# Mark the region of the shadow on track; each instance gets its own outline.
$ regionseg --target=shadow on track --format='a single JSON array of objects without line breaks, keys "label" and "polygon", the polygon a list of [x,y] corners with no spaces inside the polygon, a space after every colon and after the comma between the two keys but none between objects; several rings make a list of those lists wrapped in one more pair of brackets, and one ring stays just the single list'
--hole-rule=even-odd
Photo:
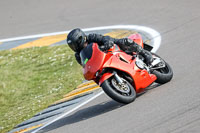
[{"label": "shadow on track", "polygon": [[41,130],[40,132],[45,132],[53,130],[59,128],[63,126],[69,125],[75,123],[89,119],[111,111],[121,107],[125,105],[120,103],[119,103],[112,100],[110,101],[105,102],[92,106],[88,107],[84,109],[80,110],[75,113],[71,115],[61,119]]},{"label": "shadow on track", "polygon": [[137,97],[139,97],[151,90],[160,86],[161,86],[161,84],[155,83],[151,84],[153,85],[148,86],[144,92],[137,94]]},{"label": "shadow on track", "polygon": [[[45,128],[39,131],[40,132],[46,132],[57,129],[58,128],[68,125],[83,121],[100,115],[111,111],[119,108],[123,106],[125,106],[125,104],[122,104],[117,102],[113,100],[111,100],[109,101],[100,103],[100,104],[95,105],[88,107],[84,109],[82,109],[69,116],[67,116],[51,124]],[[143,95],[145,93],[151,90],[152,89],[156,88],[162,85],[155,83],[150,86],[146,88],[146,91],[142,93],[137,95],[137,97],[139,97]]]}]

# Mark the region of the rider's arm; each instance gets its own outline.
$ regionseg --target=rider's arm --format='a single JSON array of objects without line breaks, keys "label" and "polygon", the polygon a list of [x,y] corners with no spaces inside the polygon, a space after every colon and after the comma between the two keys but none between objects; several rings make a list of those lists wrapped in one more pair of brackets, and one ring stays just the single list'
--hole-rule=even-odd
[{"label": "rider's arm", "polygon": [[100,34],[89,34],[87,37],[87,39],[88,43],[92,43],[93,42],[98,43],[99,46],[100,44],[100,46],[105,44],[106,42],[110,41],[114,41],[114,39],[109,36],[104,36]]},{"label": "rider's arm", "polygon": [[[115,39],[109,36],[104,36],[100,34],[89,34],[87,37],[88,44],[89,43],[93,42],[98,43],[98,45],[102,46],[106,44],[109,46],[109,43],[107,43],[111,41],[114,42],[116,44],[124,51],[138,52],[141,51],[142,47],[130,39],[126,38],[119,39]],[[110,46],[112,46],[111,44]]]},{"label": "rider's arm", "polygon": [[136,43],[132,40],[127,38],[123,38],[121,39],[114,39],[114,43],[116,44],[124,51],[139,52],[141,51],[142,47]]},{"label": "rider's arm", "polygon": [[76,52],[75,55],[75,57],[78,63],[81,65],[81,60],[80,56],[78,52]]}]

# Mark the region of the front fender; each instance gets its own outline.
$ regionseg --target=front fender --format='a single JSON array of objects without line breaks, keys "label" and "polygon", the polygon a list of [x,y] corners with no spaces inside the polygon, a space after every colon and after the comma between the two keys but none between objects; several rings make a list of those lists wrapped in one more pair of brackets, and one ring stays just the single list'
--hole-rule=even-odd
[{"label": "front fender", "polygon": [[113,73],[107,72],[108,73],[104,73],[101,77],[99,81],[99,86],[101,86],[101,85],[104,81],[108,79],[114,75]]}]

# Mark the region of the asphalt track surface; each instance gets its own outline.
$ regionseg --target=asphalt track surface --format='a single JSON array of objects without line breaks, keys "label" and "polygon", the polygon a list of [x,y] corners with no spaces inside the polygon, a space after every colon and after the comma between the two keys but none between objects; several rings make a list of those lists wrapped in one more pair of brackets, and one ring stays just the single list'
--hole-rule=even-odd
[{"label": "asphalt track surface", "polygon": [[4,1],[0,1],[0,14],[1,18],[0,25],[0,39],[28,35],[52,32],[67,30],[77,27],[85,28],[110,25],[122,24],[141,25],[153,28],[162,34],[162,43],[157,53],[165,59],[172,67],[174,71],[174,76],[173,81],[150,90],[136,99],[132,104],[124,105],[115,102],[105,95],[102,95],[77,111],[70,115],[50,125],[40,132],[49,132],[92,133],[103,133],[101,132],[112,133],[163,133],[167,132],[174,133],[196,133],[200,132],[200,84],[199,80],[200,76],[200,24],[200,15],[199,0],[167,0],[163,1],[159,0],[100,0],[87,0],[83,1],[65,0],[27,0],[15,1],[8,0]]}]

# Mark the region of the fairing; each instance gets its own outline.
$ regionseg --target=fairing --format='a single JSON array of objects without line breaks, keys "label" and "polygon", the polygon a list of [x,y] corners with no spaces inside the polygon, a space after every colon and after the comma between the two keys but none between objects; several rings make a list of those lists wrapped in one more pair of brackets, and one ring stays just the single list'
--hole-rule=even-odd
[{"label": "fairing", "polygon": [[[96,73],[98,72],[100,73],[103,69],[107,68],[116,69],[127,74],[133,79],[133,83],[132,84],[134,87],[137,93],[143,92],[145,88],[155,81],[156,80],[156,76],[152,74],[149,74],[146,70],[142,70],[138,68],[135,64],[135,60],[132,56],[127,54],[120,50],[118,46],[116,45],[105,53],[101,51],[96,43],[93,43],[91,49],[92,47],[92,53],[91,58],[86,61],[85,62],[83,71],[85,79],[90,80],[94,80],[101,85],[102,83],[113,75],[112,73],[108,72],[104,74],[97,81]],[[138,34],[134,34],[129,37],[129,38],[135,41],[135,42],[143,47],[142,37]]]},{"label": "fairing", "polygon": [[96,72],[101,69],[102,64],[103,65],[105,57],[106,57],[106,54],[99,49],[97,44],[95,43],[93,43],[92,46],[93,51],[92,54],[91,58],[88,60],[86,64],[84,64],[83,74],[84,74],[85,79],[90,80],[94,79],[95,77]]}]

